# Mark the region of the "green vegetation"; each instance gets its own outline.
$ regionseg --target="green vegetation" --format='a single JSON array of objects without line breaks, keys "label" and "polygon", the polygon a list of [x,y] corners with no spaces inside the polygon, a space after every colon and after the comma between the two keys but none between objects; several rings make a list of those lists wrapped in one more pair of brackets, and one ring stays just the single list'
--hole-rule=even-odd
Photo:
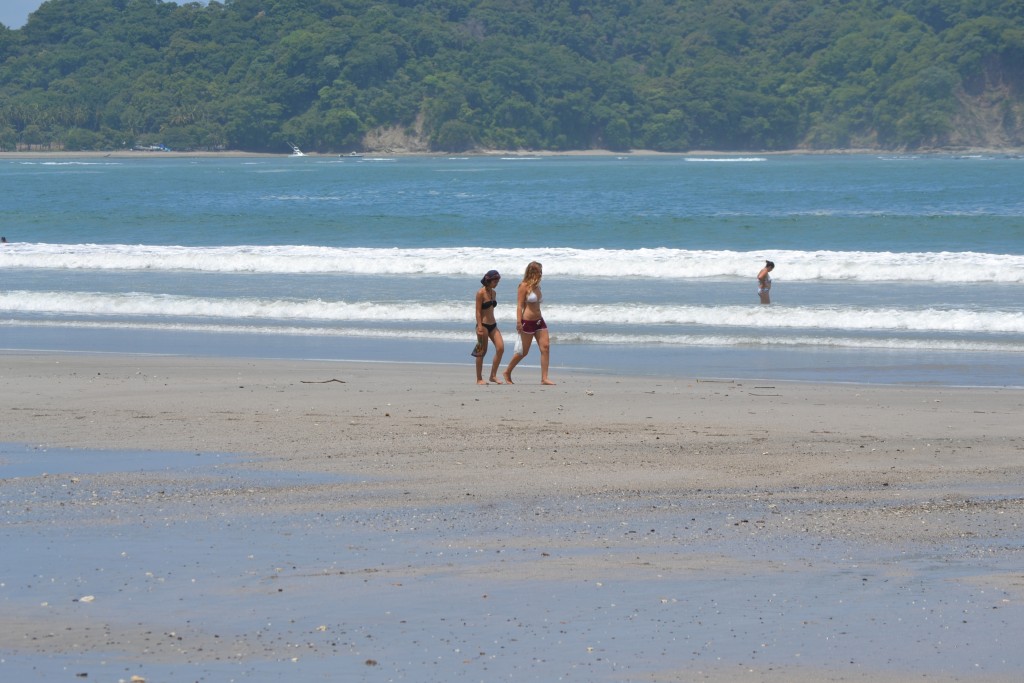
[{"label": "green vegetation", "polygon": [[758,150],[851,148],[910,149],[958,146],[1024,146],[1024,0],[496,0],[233,0],[179,5],[159,0],[49,0],[16,32],[0,26],[0,150],[37,146],[69,150],[103,150],[161,143],[175,149],[287,150],[287,139],[309,151],[336,152],[388,145],[384,140],[443,152],[477,149]]}]

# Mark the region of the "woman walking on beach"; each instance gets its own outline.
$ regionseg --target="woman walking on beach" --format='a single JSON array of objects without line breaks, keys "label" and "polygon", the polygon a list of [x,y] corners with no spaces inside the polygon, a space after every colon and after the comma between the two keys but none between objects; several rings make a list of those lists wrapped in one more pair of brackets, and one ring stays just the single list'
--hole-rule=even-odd
[{"label": "woman walking on beach", "polygon": [[542,294],[540,287],[540,281],[542,277],[542,265],[534,261],[527,265],[523,279],[518,288],[516,310],[517,328],[522,346],[513,356],[503,375],[506,382],[512,384],[511,372],[529,352],[532,343],[535,338],[541,355],[541,384],[546,385],[555,385],[548,376],[550,342],[547,327],[541,313]]},{"label": "woman walking on beach", "polygon": [[490,382],[499,384],[503,383],[497,378],[497,372],[503,355],[504,347],[503,339],[495,319],[494,310],[497,304],[495,288],[500,281],[500,273],[496,270],[489,270],[481,280],[482,287],[478,290],[475,299],[475,307],[477,342],[472,354],[475,358],[477,381],[478,386],[487,384],[482,375],[484,357],[488,348],[488,340],[493,341],[495,350],[489,380]]},{"label": "woman walking on beach", "polygon": [[758,286],[758,293],[761,304],[770,304],[770,299],[771,279],[770,274],[776,265],[771,261],[765,261],[765,267],[757,274]]}]

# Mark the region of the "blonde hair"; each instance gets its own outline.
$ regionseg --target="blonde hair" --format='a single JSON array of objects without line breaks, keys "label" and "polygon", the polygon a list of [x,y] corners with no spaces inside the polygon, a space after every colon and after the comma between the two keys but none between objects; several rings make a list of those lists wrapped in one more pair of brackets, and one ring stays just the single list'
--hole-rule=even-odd
[{"label": "blonde hair", "polygon": [[542,264],[533,260],[527,265],[522,282],[528,285],[531,289],[537,285],[540,281],[542,276]]}]

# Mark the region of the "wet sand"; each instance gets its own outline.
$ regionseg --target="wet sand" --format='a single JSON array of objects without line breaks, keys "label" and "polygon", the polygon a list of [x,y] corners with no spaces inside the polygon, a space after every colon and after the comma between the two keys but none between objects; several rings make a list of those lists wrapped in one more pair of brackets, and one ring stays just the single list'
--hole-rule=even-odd
[{"label": "wet sand", "polygon": [[1024,621],[1024,394],[1021,390],[875,386],[555,374],[556,387],[540,387],[537,367],[519,367],[515,386],[475,386],[471,365],[303,362],[137,356],[6,353],[2,369],[0,477],[4,522],[0,573],[0,675],[87,675],[92,680],[227,680],[328,679],[332,680],[889,681],[1016,681],[1024,661],[1017,643]]}]

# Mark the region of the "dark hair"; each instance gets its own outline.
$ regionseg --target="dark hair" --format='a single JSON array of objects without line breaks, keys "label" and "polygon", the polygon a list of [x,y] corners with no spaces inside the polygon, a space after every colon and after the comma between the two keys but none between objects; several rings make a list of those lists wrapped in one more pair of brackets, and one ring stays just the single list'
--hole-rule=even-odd
[{"label": "dark hair", "polygon": [[496,270],[489,270],[481,280],[481,284],[486,285],[487,282],[500,279],[500,273]]},{"label": "dark hair", "polygon": [[775,265],[773,261],[767,260],[766,261],[766,267],[769,268],[774,268]]}]

